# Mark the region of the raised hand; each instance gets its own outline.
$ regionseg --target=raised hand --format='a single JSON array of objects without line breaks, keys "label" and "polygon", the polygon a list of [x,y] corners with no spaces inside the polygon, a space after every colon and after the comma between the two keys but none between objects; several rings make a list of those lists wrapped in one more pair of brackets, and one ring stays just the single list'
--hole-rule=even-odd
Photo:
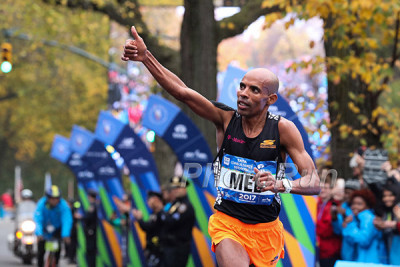
[{"label": "raised hand", "polygon": [[132,26],[131,29],[132,36],[134,37],[134,40],[128,39],[123,47],[124,49],[121,59],[124,61],[132,60],[133,61],[143,61],[146,57],[147,47],[142,39],[137,32],[134,26]]}]

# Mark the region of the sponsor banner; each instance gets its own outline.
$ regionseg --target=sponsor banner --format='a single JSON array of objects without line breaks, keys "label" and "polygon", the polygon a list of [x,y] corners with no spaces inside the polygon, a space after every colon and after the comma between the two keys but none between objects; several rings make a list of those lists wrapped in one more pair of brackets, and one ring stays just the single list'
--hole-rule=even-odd
[{"label": "sponsor banner", "polygon": [[52,157],[58,160],[63,163],[66,163],[71,153],[70,148],[70,141],[66,138],[62,136],[58,135],[56,135],[53,141],[53,143],[51,151],[51,157]]},{"label": "sponsor banner", "polygon": [[113,144],[119,136],[126,124],[120,121],[113,117],[114,116],[110,113],[105,111],[101,111],[98,119],[95,134],[98,139],[105,144]]},{"label": "sponsor banner", "polygon": [[126,161],[125,157],[130,154],[137,154],[142,153],[151,154],[148,150],[147,146],[146,146],[138,135],[134,133],[134,131],[127,125],[126,125],[121,132],[119,137],[118,138],[115,142],[116,143],[111,143],[114,147],[123,157],[125,161]]},{"label": "sponsor banner", "polygon": [[[111,156],[106,150],[104,144],[96,139],[95,135],[82,127],[74,126],[73,130],[71,134],[71,150],[81,155],[82,156],[82,160],[88,162],[88,168],[94,175],[96,180],[104,180],[114,178],[116,177],[120,179],[121,176],[120,171],[116,165],[115,161],[111,157]],[[89,173],[81,173],[81,178],[88,178]]]},{"label": "sponsor banner", "polygon": [[158,136],[163,136],[165,132],[175,117],[180,111],[178,107],[166,100],[159,96],[151,95],[148,101],[147,107],[143,115],[142,123],[145,128],[152,129]]},{"label": "sponsor banner", "polygon": [[[87,151],[88,154],[92,154],[90,149],[82,149],[79,153],[73,149],[71,144],[68,160],[64,162],[72,171],[77,179],[78,186],[86,191],[81,193],[86,193],[88,189],[93,189],[99,192],[99,185],[102,182],[96,179],[101,176],[95,171],[99,168],[94,167],[85,155],[79,154],[83,151]],[[103,198],[98,211],[98,219],[105,218],[106,210],[116,210],[115,204],[111,201],[111,197],[109,195],[107,198]],[[107,190],[116,194],[118,198],[122,198],[122,185],[118,185],[118,181],[120,184],[120,179],[117,175],[114,179],[109,179],[111,185]],[[117,257],[111,253],[110,241],[109,237],[102,233],[104,241],[99,241],[107,250],[107,255],[113,255],[108,261],[111,261],[113,266],[117,266],[115,264]],[[88,144],[91,144],[91,147],[96,147],[96,142],[99,143],[101,142],[94,140],[91,133],[77,126],[78,130],[83,130],[83,135],[85,137],[81,140],[86,140]],[[79,194],[82,202],[87,204],[88,206],[86,194]],[[62,140],[64,144],[73,143],[64,137],[59,138]],[[112,232],[111,235],[115,238],[119,238],[118,232]],[[107,165],[106,165],[102,172],[111,172]],[[79,137],[79,133],[74,135]],[[55,142],[52,146],[56,146]],[[80,244],[80,246],[84,246],[84,244]]]},{"label": "sponsor banner", "polygon": [[183,151],[178,154],[180,159],[182,159],[181,162],[186,163],[186,162],[190,163],[195,162],[203,164],[205,164],[211,161],[211,159],[201,144],[197,144],[190,147],[192,148]]},{"label": "sponsor banner", "polygon": [[[98,129],[101,129],[101,125],[108,124],[117,129],[113,133],[109,133],[110,138],[104,138],[105,134],[100,131],[96,131],[96,136],[99,134],[103,136],[103,142],[107,141],[110,146],[111,144],[122,157],[131,174],[137,177],[141,177],[148,172],[153,174],[148,176],[144,175],[147,178],[152,180],[147,182],[152,185],[151,188],[145,187],[140,187],[145,191],[150,189],[159,191],[158,174],[156,165],[153,157],[146,146],[138,135],[126,124],[113,117],[110,113],[102,112],[99,117],[98,124]],[[142,186],[142,183],[138,184]]]},{"label": "sponsor banner", "polygon": [[189,147],[193,143],[197,141],[202,138],[202,135],[198,128],[193,123],[184,113],[180,112],[175,118],[166,131],[163,137],[168,143],[172,147],[173,147],[178,151],[185,147]]}]

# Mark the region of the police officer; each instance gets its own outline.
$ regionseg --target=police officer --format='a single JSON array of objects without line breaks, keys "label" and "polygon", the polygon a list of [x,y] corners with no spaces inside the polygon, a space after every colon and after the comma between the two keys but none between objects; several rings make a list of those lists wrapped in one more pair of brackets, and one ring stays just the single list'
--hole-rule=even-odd
[{"label": "police officer", "polygon": [[192,205],[187,197],[187,189],[186,191],[187,181],[181,177],[175,176],[170,179],[169,183],[171,203],[171,206],[162,218],[163,226],[162,242],[163,260],[163,267],[185,267],[187,263],[190,252],[192,236],[192,231],[195,221],[195,213]]},{"label": "police officer", "polygon": [[86,256],[87,266],[92,267],[96,267],[96,258],[97,250],[96,241],[97,219],[97,192],[92,189],[88,189],[88,198],[90,206],[83,217],[84,229],[85,236],[86,240]]},{"label": "police officer", "polygon": [[147,221],[143,221],[143,216],[141,211],[134,209],[132,211],[133,216],[136,218],[140,226],[146,233],[146,247],[144,253],[146,258],[146,262],[148,267],[157,267],[161,266],[161,251],[160,242],[162,230],[162,218],[165,217],[163,209],[164,207],[163,199],[161,193],[153,191],[149,191],[147,195],[147,203],[150,208],[153,212]]},{"label": "police officer", "polygon": [[73,224],[72,226],[70,238],[71,240],[69,244],[65,244],[66,251],[66,255],[68,259],[69,264],[76,264],[76,259],[77,241],[78,243],[77,236],[77,230],[78,220],[81,219],[81,215],[79,212],[81,205],[79,201],[75,201],[72,197],[68,201],[69,206],[71,210],[73,218]]}]

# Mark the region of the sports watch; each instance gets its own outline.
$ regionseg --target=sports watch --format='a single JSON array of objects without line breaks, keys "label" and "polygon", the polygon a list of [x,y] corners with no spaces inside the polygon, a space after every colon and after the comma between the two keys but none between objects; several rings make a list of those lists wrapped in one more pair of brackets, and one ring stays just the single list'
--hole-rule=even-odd
[{"label": "sports watch", "polygon": [[283,180],[282,178],[282,184],[285,189],[286,190],[282,193],[290,193],[292,189],[292,182],[288,179],[284,178]]}]

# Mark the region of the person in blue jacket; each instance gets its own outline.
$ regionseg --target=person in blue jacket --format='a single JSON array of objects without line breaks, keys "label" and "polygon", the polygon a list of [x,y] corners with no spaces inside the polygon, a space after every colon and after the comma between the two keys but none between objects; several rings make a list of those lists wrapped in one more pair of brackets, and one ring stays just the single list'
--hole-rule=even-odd
[{"label": "person in blue jacket", "polygon": [[343,223],[343,240],[348,243],[353,245],[355,249],[353,257],[355,261],[366,263],[386,263],[384,244],[381,233],[376,229],[373,223],[375,216],[372,210],[375,204],[375,196],[369,189],[363,189],[353,192],[351,199],[351,207],[353,215],[347,216]]},{"label": "person in blue jacket", "polygon": [[396,266],[400,265],[400,233],[397,227],[400,221],[400,215],[399,217],[400,207],[400,188],[398,184],[387,184],[383,187],[382,194],[382,198],[376,210],[377,217],[375,218],[374,223],[375,227],[382,231],[384,241],[387,249],[387,253],[388,263]]},{"label": "person in blue jacket", "polygon": [[[40,199],[37,204],[37,207],[34,214],[34,220],[36,224],[36,228],[35,233],[38,239],[38,244],[37,263],[39,267],[43,267],[43,259],[45,252],[45,240],[58,239],[59,243],[59,247],[61,247],[61,240],[62,238],[67,245],[70,241],[70,234],[73,220],[71,211],[66,200],[61,198],[61,192],[57,186],[53,185],[45,192],[45,196]],[[60,249],[56,254],[56,260],[58,264],[60,256]]]},{"label": "person in blue jacket", "polygon": [[[334,233],[338,235],[342,236],[343,229],[342,227],[344,218],[354,215],[351,209],[351,196],[353,192],[360,189],[360,184],[358,180],[350,179],[345,182],[345,192],[343,202],[340,206],[331,206],[332,225]],[[354,248],[353,244],[349,243],[345,240],[342,239],[341,256],[341,260],[351,261],[355,260],[354,256],[355,256]]]}]

